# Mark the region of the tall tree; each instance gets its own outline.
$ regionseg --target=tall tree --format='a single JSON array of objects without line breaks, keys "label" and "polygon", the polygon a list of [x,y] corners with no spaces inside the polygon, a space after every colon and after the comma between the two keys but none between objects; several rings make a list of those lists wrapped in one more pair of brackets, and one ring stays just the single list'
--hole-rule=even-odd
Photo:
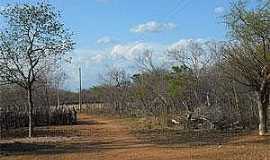
[{"label": "tall tree", "polygon": [[51,5],[44,3],[36,3],[38,4],[9,5],[0,13],[5,19],[6,23],[0,33],[0,84],[16,84],[23,88],[27,91],[29,120],[29,137],[32,137],[32,115],[33,105],[32,94],[34,83],[41,78],[45,70],[49,69],[49,67],[57,62],[68,52],[73,49],[74,43],[72,39],[72,34],[66,29],[60,19],[60,14]]},{"label": "tall tree", "polygon": [[228,75],[236,81],[251,88],[251,89],[257,93],[257,99],[259,115],[259,134],[264,135],[267,131],[267,112],[269,104],[270,84],[270,1],[268,0],[266,1],[258,1],[257,7],[251,9],[247,2],[239,1],[233,4],[230,11],[228,15],[225,16],[225,21],[228,27],[230,34],[232,38],[232,42],[226,45],[224,55],[224,59],[226,66]]}]

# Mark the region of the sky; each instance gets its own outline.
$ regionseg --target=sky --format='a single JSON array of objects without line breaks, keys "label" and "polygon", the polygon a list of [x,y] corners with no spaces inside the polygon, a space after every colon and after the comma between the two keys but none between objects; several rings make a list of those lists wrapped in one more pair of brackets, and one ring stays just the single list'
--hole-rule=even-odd
[{"label": "sky", "polygon": [[[82,67],[82,87],[87,88],[100,83],[100,76],[106,69],[114,67],[125,68],[131,72],[135,72],[136,69],[134,61],[145,49],[149,49],[153,50],[153,57],[158,62],[163,62],[166,58],[165,51],[170,47],[189,42],[191,39],[196,41],[207,40],[222,40],[226,39],[226,28],[222,21],[222,17],[228,10],[231,0],[44,0],[53,5],[56,9],[61,11],[62,18],[65,25],[68,29],[74,32],[74,40],[76,43],[74,50],[70,53],[72,60],[72,64],[64,64],[63,67],[68,77],[63,86],[67,90],[77,91],[79,87],[78,68]],[[0,9],[8,4],[19,3],[35,3],[38,1],[30,0],[0,0]]]}]

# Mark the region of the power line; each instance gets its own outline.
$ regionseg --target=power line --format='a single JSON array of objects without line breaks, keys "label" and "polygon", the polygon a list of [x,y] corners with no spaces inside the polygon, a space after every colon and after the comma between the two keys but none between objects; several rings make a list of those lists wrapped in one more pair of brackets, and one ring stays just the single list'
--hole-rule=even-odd
[{"label": "power line", "polygon": [[[180,15],[180,13],[182,13],[185,9],[192,1],[193,0],[178,0],[178,1],[175,7],[169,11],[167,15],[165,16],[165,20],[163,21],[168,21],[176,15]],[[142,33],[140,37],[141,40],[144,41],[145,41],[145,38],[146,34],[144,33]],[[153,17],[152,19],[154,19]]]},{"label": "power line", "polygon": [[165,19],[168,19],[176,13],[177,13],[178,9],[180,8],[183,3],[184,5],[185,0],[184,1],[182,0],[178,0],[178,2],[174,8],[165,16]]},{"label": "power line", "polygon": [[181,10],[174,15],[180,15],[180,12],[181,14],[190,3],[191,5],[192,0],[190,0],[186,1],[186,3],[182,6],[183,7],[179,9]]}]

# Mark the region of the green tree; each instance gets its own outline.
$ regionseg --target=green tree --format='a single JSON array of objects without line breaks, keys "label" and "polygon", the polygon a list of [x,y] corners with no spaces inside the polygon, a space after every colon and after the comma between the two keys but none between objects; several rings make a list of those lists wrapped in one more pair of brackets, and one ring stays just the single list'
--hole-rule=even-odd
[{"label": "green tree", "polygon": [[168,84],[169,85],[168,88],[169,95],[175,97],[180,96],[184,93],[182,93],[187,84],[188,78],[189,77],[188,68],[184,65],[180,66],[172,66],[172,72],[167,76]]},{"label": "green tree", "polygon": [[60,20],[60,15],[51,5],[43,3],[39,3],[35,5],[28,4],[18,5],[10,5],[0,12],[5,19],[6,24],[5,24],[0,33],[0,80],[1,84],[16,84],[23,88],[27,91],[29,120],[29,137],[32,137],[32,115],[33,105],[32,94],[34,83],[40,79],[48,68],[59,60],[68,52],[73,49],[74,43],[72,39],[72,34],[64,28],[64,24]]}]

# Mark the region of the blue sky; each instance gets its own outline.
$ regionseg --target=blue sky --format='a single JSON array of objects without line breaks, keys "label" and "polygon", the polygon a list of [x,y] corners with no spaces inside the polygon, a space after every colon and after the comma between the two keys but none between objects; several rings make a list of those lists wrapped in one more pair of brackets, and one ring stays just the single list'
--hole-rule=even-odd
[{"label": "blue sky", "polygon": [[[83,84],[83,88],[87,88],[99,82],[99,73],[102,73],[106,67],[111,67],[113,66],[125,68],[129,70],[134,70],[134,59],[143,49],[148,48],[152,49],[156,55],[154,56],[158,61],[164,58],[164,51],[171,45],[183,42],[190,39],[221,40],[226,39],[226,30],[221,17],[227,11],[230,1],[228,0],[46,0],[62,12],[63,20],[66,26],[75,33],[74,39],[76,43],[75,50],[71,52],[72,60],[72,64],[66,64],[65,69],[69,77],[64,86],[67,90],[78,90],[78,67],[82,66]],[[7,3],[33,3],[38,2],[31,0],[0,0],[0,7],[4,7]]]}]

